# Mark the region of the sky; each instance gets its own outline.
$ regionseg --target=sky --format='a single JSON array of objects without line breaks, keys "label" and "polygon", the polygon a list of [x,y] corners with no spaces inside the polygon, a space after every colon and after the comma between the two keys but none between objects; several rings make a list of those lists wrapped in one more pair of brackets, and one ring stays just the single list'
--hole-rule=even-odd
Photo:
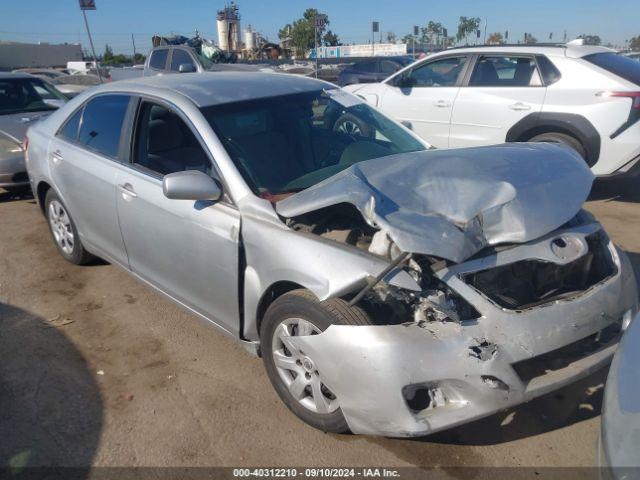
[{"label": "sky", "polygon": [[[581,34],[597,34],[606,42],[621,45],[631,37],[640,35],[640,10],[637,0],[527,0],[498,0],[494,1],[452,0],[437,1],[419,0],[284,0],[239,0],[242,29],[248,24],[272,41],[277,41],[278,28],[300,17],[306,8],[313,7],[328,15],[331,30],[337,33],[343,43],[367,43],[370,37],[371,21],[379,21],[381,32],[393,31],[399,38],[412,31],[412,25],[424,25],[430,20],[441,22],[448,30],[450,35],[455,35],[459,16],[480,17],[486,20],[488,33],[509,31],[509,40],[513,42],[523,38],[525,32],[530,32],[540,41],[548,41],[550,31],[555,41],[562,40],[565,29],[570,40]],[[151,48],[151,36],[156,33],[192,35],[196,29],[207,38],[217,40],[216,11],[224,6],[224,0],[96,0],[97,10],[86,12],[98,55],[108,43],[116,53],[133,54],[132,33],[138,52],[146,53]],[[28,42],[79,43],[86,49],[89,44],[77,0],[0,0],[2,11],[0,18],[0,40]]]}]

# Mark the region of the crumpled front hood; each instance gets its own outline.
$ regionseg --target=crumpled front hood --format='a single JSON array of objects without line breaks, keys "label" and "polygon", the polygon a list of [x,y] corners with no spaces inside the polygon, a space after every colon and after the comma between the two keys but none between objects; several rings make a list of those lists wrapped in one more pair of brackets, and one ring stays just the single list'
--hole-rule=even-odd
[{"label": "crumpled front hood", "polygon": [[339,203],[351,203],[359,210],[368,223],[386,232],[402,251],[432,255],[460,263],[486,246],[509,242],[521,243],[535,239],[561,226],[575,216],[588,196],[594,177],[583,159],[564,145],[539,144],[511,144],[467,149],[422,151],[379,158],[356,164],[316,185],[276,203],[276,212],[285,217],[293,217]]}]

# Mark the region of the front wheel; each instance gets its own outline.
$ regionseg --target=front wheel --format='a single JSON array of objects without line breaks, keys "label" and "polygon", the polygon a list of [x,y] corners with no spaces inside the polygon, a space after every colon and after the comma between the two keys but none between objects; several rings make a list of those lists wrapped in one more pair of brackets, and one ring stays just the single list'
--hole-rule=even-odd
[{"label": "front wheel", "polygon": [[340,299],[331,299],[321,302],[312,294],[305,290],[294,290],[276,299],[267,309],[261,327],[261,351],[267,374],[274,388],[287,407],[303,421],[316,428],[326,432],[343,433],[350,430],[340,408],[340,400],[324,382],[323,373],[317,366],[312,356],[296,348],[290,341],[291,337],[322,334],[331,324],[354,325],[369,325],[370,321],[365,313],[357,307],[349,307],[346,302]]},{"label": "front wheel", "polygon": [[81,242],[75,225],[65,206],[57,194],[50,188],[45,198],[45,212],[54,241],[59,252],[65,259],[71,263],[78,265],[85,264],[93,260],[95,257],[85,250]]},{"label": "front wheel", "polygon": [[555,132],[547,132],[535,136],[528,140],[530,142],[537,142],[556,143],[563,144],[570,147],[578,153],[582,158],[586,160],[587,154],[585,149],[581,142],[574,137],[563,133]]}]

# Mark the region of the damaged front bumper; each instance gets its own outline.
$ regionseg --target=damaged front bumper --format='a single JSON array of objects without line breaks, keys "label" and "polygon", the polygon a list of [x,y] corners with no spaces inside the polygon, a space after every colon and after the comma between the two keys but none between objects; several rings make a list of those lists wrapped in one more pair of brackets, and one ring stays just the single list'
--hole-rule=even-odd
[{"label": "damaged front bumper", "polygon": [[[539,240],[485,257],[468,261],[437,273],[441,280],[473,306],[481,315],[477,320],[462,322],[415,322],[397,325],[354,326],[332,325],[321,334],[291,338],[295,345],[313,360],[326,385],[337,397],[346,420],[354,433],[396,436],[419,436],[472,421],[547,393],[587,375],[609,363],[616,346],[620,326],[638,311],[638,293],[633,271],[627,257],[610,243],[606,246],[616,267],[613,274],[581,293],[520,310],[508,310],[464,282],[466,274],[531,258],[558,263],[571,261],[552,251],[552,241],[559,236],[577,238],[579,242],[601,229],[597,222],[552,234]],[[585,255],[575,250],[574,255]]]}]

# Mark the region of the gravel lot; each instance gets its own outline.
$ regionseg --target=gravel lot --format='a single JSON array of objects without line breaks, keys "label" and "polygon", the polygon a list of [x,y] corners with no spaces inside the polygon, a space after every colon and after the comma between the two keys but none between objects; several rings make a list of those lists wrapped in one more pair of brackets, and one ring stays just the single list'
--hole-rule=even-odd
[{"label": "gravel lot", "polygon": [[[594,463],[605,370],[574,385],[520,407],[465,426],[424,438],[409,440],[325,434],[304,425],[285,408],[271,388],[260,360],[250,357],[237,345],[108,263],[77,268],[65,262],[56,252],[44,218],[32,198],[15,198],[0,189],[0,433],[0,463],[40,465],[179,466],[405,466],[590,466]],[[601,220],[614,240],[629,253],[638,273],[640,269],[640,181],[620,181],[597,185],[587,206]]]}]

